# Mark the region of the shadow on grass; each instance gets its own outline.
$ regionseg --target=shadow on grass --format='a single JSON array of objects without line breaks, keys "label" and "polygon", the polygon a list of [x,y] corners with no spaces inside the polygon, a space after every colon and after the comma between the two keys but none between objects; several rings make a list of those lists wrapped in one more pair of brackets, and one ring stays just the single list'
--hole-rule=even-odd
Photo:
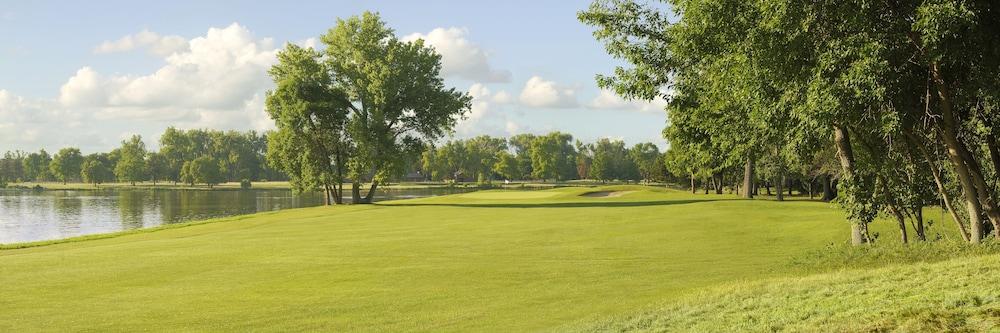
[{"label": "shadow on grass", "polygon": [[725,201],[733,201],[739,199],[706,199],[704,200],[671,200],[649,201],[581,201],[546,203],[386,203],[380,204],[386,206],[412,207],[427,206],[456,207],[493,208],[577,208],[600,207],[610,208],[621,207],[637,207],[660,206]]}]

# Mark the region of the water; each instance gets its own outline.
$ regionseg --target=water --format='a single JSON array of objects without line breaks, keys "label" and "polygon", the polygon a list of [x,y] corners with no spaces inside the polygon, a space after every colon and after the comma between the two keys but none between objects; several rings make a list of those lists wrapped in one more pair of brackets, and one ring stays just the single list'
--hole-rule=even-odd
[{"label": "water", "polygon": [[[213,218],[292,208],[317,206],[322,204],[322,196],[316,192],[294,195],[289,190],[224,190],[210,191],[188,190],[52,190],[40,191],[30,190],[0,189],[0,244],[60,239],[84,235],[105,233]],[[466,192],[470,189],[442,188],[433,189],[381,190],[376,197],[376,201],[421,197]]]}]

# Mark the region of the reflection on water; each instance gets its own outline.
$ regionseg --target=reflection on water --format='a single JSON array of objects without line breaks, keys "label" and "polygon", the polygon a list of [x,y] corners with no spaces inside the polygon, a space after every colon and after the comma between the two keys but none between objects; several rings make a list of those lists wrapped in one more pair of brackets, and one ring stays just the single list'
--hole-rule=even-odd
[{"label": "reflection on water", "polygon": [[[57,191],[9,190],[0,189],[0,244],[47,240],[141,228],[212,218],[291,208],[315,206],[322,204],[322,196],[314,193],[295,195],[286,190],[199,191],[195,190],[121,190],[77,191],[71,190]],[[466,192],[470,190],[464,189],[434,188],[432,189],[392,190],[381,190],[376,198],[382,200],[412,198]]]}]

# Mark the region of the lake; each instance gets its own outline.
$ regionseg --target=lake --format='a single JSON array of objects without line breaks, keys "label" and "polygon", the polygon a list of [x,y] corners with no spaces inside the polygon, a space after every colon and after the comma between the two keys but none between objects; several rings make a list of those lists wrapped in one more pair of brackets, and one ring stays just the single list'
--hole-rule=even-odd
[{"label": "lake", "polygon": [[[59,190],[0,189],[0,244],[27,242],[59,239],[85,235],[105,233],[221,217],[292,208],[317,206],[322,204],[322,196],[318,193],[306,193],[294,196],[289,190],[182,190],[158,189]],[[424,197],[467,192],[475,189],[453,188],[425,188],[421,189],[400,189],[378,190],[376,201]]]}]

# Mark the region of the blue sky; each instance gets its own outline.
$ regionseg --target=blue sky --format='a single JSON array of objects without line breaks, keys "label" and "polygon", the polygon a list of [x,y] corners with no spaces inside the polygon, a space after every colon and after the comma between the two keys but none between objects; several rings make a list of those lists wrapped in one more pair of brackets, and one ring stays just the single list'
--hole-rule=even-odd
[{"label": "blue sky", "polygon": [[575,20],[576,12],[587,7],[588,1],[340,1],[303,1],[294,3],[235,1],[178,1],[141,4],[131,1],[58,2],[52,1],[6,2],[0,13],[0,87],[0,151],[14,149],[33,150],[75,145],[88,152],[110,149],[129,134],[141,134],[152,147],[163,129],[171,125],[183,128],[268,129],[269,122],[262,110],[263,92],[271,87],[265,70],[273,61],[273,51],[288,42],[310,45],[338,19],[369,10],[379,12],[401,38],[424,38],[444,55],[445,78],[450,85],[470,92],[475,98],[473,114],[456,128],[456,138],[481,134],[504,135],[564,130],[587,142],[602,137],[620,138],[629,143],[648,141],[664,146],[660,133],[666,121],[661,102],[647,103],[624,101],[595,87],[594,74],[609,72],[616,63],[591,36],[591,29]]}]

